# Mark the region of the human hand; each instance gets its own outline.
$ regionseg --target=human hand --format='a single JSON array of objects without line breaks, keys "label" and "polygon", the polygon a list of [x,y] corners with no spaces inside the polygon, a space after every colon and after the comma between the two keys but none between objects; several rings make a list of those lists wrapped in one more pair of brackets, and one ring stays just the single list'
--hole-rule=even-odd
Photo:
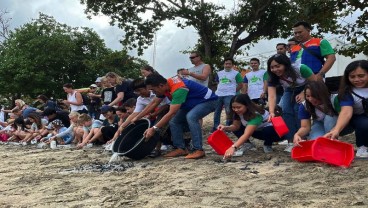
[{"label": "human hand", "polygon": [[305,99],[304,98],[304,92],[302,92],[296,96],[295,99],[298,104],[302,103]]},{"label": "human hand", "polygon": [[299,144],[301,143],[299,142],[306,141],[304,140],[297,134],[295,134],[294,137],[293,142],[295,146],[298,146],[303,147]]},{"label": "human hand", "polygon": [[79,144],[75,147],[78,149],[79,149],[83,148],[86,144],[87,143],[83,142]]},{"label": "human hand", "polygon": [[332,130],[323,136],[324,137],[332,139],[338,139],[339,135],[339,132],[336,130],[332,129]]},{"label": "human hand", "polygon": [[270,111],[269,116],[269,117],[267,121],[270,122],[272,118],[276,117],[275,116],[275,113],[271,113]]},{"label": "human hand", "polygon": [[145,140],[148,141],[155,133],[155,131],[153,127],[149,128],[144,132],[144,134]]},{"label": "human hand", "polygon": [[218,130],[225,131],[226,126],[221,124],[217,127]]},{"label": "human hand", "polygon": [[232,147],[231,147],[227,149],[224,155],[224,159],[228,159],[232,157],[235,151],[236,150]]}]

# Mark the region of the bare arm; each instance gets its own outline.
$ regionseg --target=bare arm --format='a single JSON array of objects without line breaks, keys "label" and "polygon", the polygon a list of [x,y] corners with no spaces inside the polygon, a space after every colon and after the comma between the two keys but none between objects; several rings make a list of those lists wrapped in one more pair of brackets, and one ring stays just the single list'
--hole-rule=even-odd
[{"label": "bare arm", "polygon": [[337,139],[341,131],[347,126],[351,119],[353,114],[353,107],[351,106],[343,106],[341,107],[341,111],[339,114],[337,122],[334,128],[328,133],[323,136],[333,139]]},{"label": "bare arm", "polygon": [[268,101],[270,116],[271,118],[275,116],[276,100],[276,87],[272,86],[268,86]]},{"label": "bare arm", "polygon": [[241,91],[243,87],[243,83],[238,83],[237,87],[236,88],[236,92],[240,91],[240,89]]},{"label": "bare arm", "polygon": [[189,73],[190,77],[191,75],[192,77],[202,81],[205,81],[209,76],[211,72],[211,69],[209,65],[207,64],[206,64],[203,69],[202,72],[202,74]]},{"label": "bare arm", "polygon": [[330,54],[325,56],[326,60],[323,66],[320,70],[320,72],[324,73],[325,74],[330,70],[336,60],[336,58],[335,54]]},{"label": "bare arm", "polygon": [[294,138],[294,144],[298,145],[299,147],[299,142],[302,141],[305,136],[310,132],[311,128],[311,120],[309,119],[302,119],[301,122],[301,126],[299,130],[295,133]]},{"label": "bare arm", "polygon": [[247,94],[248,92],[248,83],[243,83],[242,92],[243,94]]},{"label": "bare arm", "polygon": [[151,101],[151,103],[146,106],[133,120],[132,118],[132,122],[134,122],[138,120],[151,112],[160,104],[163,99],[164,98],[160,98],[156,97]]},{"label": "bare arm", "polygon": [[[168,113],[163,116],[161,120],[155,125],[156,127],[161,128],[165,126],[175,115],[179,110],[181,106],[181,104],[172,104],[171,106],[170,104],[170,109]],[[149,138],[153,136],[155,132],[153,131],[155,131],[153,127],[152,127],[148,129],[147,129],[144,134],[145,138],[149,139]]]},{"label": "bare arm", "polygon": [[122,101],[124,97],[124,92],[120,92],[116,95],[118,96],[109,104],[107,105],[111,106],[118,105],[120,101]]},{"label": "bare arm", "polygon": [[255,125],[247,125],[244,131],[244,134],[235,142],[233,146],[227,149],[224,156],[225,158],[229,158],[234,154],[235,150],[234,146],[237,148],[249,139],[254,132],[257,128],[257,126]]}]

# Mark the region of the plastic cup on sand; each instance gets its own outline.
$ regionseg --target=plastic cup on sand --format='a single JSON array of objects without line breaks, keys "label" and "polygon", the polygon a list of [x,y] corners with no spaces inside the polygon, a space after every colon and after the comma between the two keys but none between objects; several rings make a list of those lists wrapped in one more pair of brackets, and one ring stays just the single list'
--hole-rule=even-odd
[{"label": "plastic cup on sand", "polygon": [[57,141],[51,141],[50,144],[50,148],[52,149],[56,149],[56,145],[57,147],[56,142]]}]

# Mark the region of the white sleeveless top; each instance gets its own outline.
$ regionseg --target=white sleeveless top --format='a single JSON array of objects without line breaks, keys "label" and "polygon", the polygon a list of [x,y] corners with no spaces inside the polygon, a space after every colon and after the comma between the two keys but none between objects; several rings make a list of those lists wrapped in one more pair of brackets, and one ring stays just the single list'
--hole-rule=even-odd
[{"label": "white sleeveless top", "polygon": [[[203,63],[199,65],[188,69],[189,72],[192,72],[196,74],[202,74],[203,70],[203,68],[208,64]],[[209,77],[209,75],[206,80],[202,81],[190,76],[188,76],[187,79],[191,80],[200,84],[206,87],[208,87]]]},{"label": "white sleeveless top", "polygon": [[[70,104],[70,110],[71,112],[75,112],[80,110],[87,109],[87,108],[82,102],[82,105],[78,106],[73,104]],[[70,102],[77,102],[76,95],[76,91],[73,91],[72,94],[69,94],[68,92],[67,96],[67,100]]]}]

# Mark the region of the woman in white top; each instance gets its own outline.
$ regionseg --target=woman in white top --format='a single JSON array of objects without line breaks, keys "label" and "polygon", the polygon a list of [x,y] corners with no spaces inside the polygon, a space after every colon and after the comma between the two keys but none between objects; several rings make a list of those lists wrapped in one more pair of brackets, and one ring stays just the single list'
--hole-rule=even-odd
[{"label": "woman in white top", "polygon": [[67,100],[64,100],[63,103],[69,106],[71,112],[77,112],[81,114],[84,113],[88,113],[87,108],[83,103],[83,99],[81,93],[80,93],[73,89],[73,85],[71,83],[67,83],[63,85],[64,92],[65,91],[67,94]]},{"label": "woman in white top", "polygon": [[338,95],[338,98],[340,102],[341,110],[339,114],[337,122],[334,128],[324,136],[334,139],[337,139],[341,133],[344,128],[349,125],[355,130],[356,145],[358,148],[356,154],[357,157],[368,158],[368,141],[367,137],[368,133],[368,60],[358,60],[350,63],[346,68],[342,79],[340,83],[340,87]]}]

